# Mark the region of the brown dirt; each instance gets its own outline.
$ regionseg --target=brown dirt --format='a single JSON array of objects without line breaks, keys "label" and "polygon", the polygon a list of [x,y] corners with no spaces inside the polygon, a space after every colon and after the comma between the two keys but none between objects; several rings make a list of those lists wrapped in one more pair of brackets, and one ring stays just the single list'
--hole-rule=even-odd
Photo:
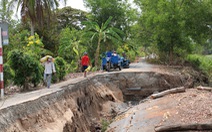
[{"label": "brown dirt", "polygon": [[131,132],[137,131],[140,132],[154,132],[155,127],[162,126],[178,125],[201,124],[208,124],[212,123],[212,93],[208,91],[193,89],[187,89],[186,92],[182,93],[171,94],[161,98],[157,99],[153,99],[146,102],[140,104],[130,109],[122,115],[116,117],[114,121],[110,126],[107,131],[110,132],[116,132],[124,130]]},{"label": "brown dirt", "polygon": [[171,101],[169,102],[175,102],[176,106],[174,106],[175,108],[175,112],[171,115],[170,116],[172,117],[164,116],[164,120],[158,125],[160,125],[177,124],[181,124],[192,123],[190,124],[199,123],[203,123],[201,124],[208,123],[212,122],[212,93],[207,91],[202,90],[202,91],[194,89],[188,89],[185,93],[173,94],[170,95],[166,97],[163,98]]}]

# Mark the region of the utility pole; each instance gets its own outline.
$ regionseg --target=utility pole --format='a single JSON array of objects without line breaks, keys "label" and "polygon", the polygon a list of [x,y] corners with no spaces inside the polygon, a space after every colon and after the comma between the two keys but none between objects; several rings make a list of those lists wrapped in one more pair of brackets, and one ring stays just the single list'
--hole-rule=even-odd
[{"label": "utility pole", "polygon": [[0,26],[0,82],[1,96],[2,100],[4,97],[4,86],[3,71],[3,53],[2,38],[2,29]]},{"label": "utility pole", "polygon": [[1,97],[3,100],[4,96],[4,83],[3,68],[3,45],[8,45],[9,43],[8,27],[8,23],[4,22],[1,22],[0,20],[0,81]]}]

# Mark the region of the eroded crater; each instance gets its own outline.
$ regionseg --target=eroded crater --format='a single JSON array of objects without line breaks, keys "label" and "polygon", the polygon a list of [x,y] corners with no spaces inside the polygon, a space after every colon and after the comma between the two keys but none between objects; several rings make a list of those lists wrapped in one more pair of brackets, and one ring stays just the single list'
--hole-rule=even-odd
[{"label": "eroded crater", "polygon": [[128,108],[129,101],[136,103],[154,93],[173,88],[181,86],[192,87],[193,83],[189,76],[178,73],[170,73],[148,72],[113,72],[115,73],[102,74],[91,77],[63,86],[60,90],[31,101],[8,107],[0,110],[1,117],[0,118],[0,130],[7,132],[15,131],[18,132],[28,131],[45,132],[75,132],[96,131],[99,129],[103,129],[101,124],[102,120],[110,120]]}]

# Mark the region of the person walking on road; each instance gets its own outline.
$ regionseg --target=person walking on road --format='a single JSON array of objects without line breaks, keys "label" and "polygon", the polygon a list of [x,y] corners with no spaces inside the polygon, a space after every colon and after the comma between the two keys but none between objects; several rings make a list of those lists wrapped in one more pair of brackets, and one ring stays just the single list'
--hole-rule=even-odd
[{"label": "person walking on road", "polygon": [[52,57],[48,57],[46,62],[43,63],[44,67],[45,67],[44,74],[44,81],[47,86],[47,88],[50,88],[52,76],[52,74],[55,74],[56,72],[54,62],[52,60],[53,58]]},{"label": "person walking on road", "polygon": [[81,60],[82,70],[83,73],[84,71],[84,77],[86,77],[86,73],[87,71],[86,70],[88,67],[90,63],[90,60],[88,56],[87,52],[85,52],[84,55]]}]

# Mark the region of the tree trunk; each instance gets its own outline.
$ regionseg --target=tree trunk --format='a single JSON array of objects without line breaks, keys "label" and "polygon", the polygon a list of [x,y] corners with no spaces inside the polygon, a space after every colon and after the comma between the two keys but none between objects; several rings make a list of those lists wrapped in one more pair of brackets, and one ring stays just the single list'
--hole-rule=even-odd
[{"label": "tree trunk", "polygon": [[202,90],[211,91],[212,93],[212,88],[210,87],[206,87],[198,86],[197,88],[198,90]]},{"label": "tree trunk", "polygon": [[34,31],[35,23],[33,22],[31,22],[31,36],[34,36]]},{"label": "tree trunk", "polygon": [[179,88],[174,88],[167,90],[164,91],[156,94],[151,95],[150,97],[154,99],[162,97],[169,94],[177,93],[181,92],[185,92],[185,88],[183,87],[177,87]]},{"label": "tree trunk", "polygon": [[29,79],[27,77],[26,79],[23,86],[23,91],[28,91],[29,89],[29,80],[28,82]]},{"label": "tree trunk", "polygon": [[98,43],[96,51],[95,60],[95,66],[98,67],[99,65],[98,66],[99,53],[100,48],[101,36],[100,37],[98,40]]},{"label": "tree trunk", "polygon": [[170,53],[169,56],[169,65],[172,65],[173,61],[173,46],[171,45],[169,53]]},{"label": "tree trunk", "polygon": [[177,125],[163,126],[155,127],[155,131],[158,132],[167,132],[176,131],[174,132],[179,131],[190,131],[188,130],[192,131],[190,130],[195,131],[200,131],[211,130],[212,128],[212,124],[180,124],[182,125]]}]

